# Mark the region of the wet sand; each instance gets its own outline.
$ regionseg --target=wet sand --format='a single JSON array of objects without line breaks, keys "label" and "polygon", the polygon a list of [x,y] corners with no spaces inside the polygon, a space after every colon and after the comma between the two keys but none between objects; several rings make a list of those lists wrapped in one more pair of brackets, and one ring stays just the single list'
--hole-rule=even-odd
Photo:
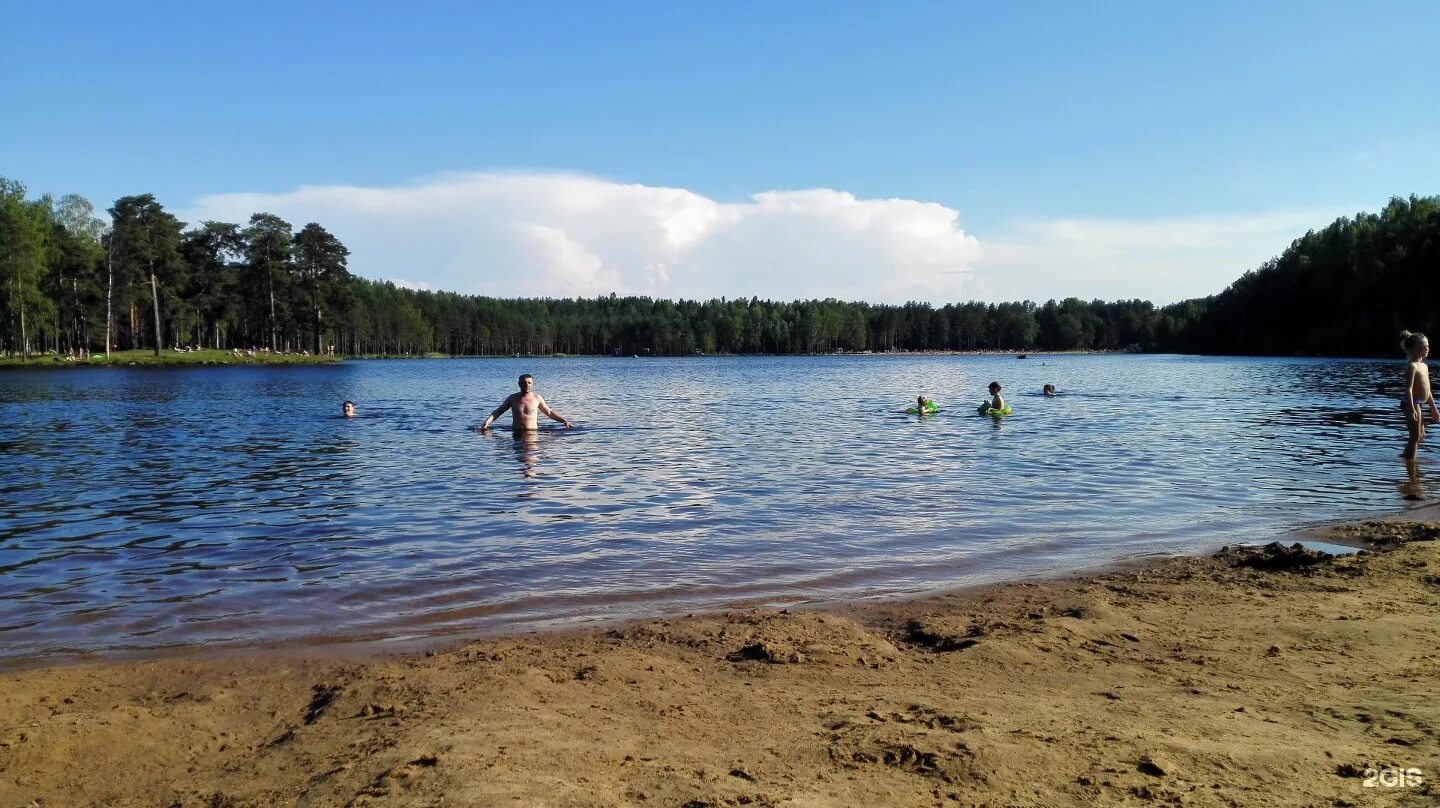
[{"label": "wet sand", "polygon": [[353,805],[681,806],[1434,805],[1440,794],[1440,524],[1400,521],[1335,528],[1322,538],[1350,543],[1377,542],[1375,551],[1328,560],[1300,553],[1233,551],[1056,581],[1006,584],[923,599],[801,611],[763,610],[631,623],[610,629],[489,639],[404,657],[246,653],[35,668],[0,673],[0,806],[200,806]]}]

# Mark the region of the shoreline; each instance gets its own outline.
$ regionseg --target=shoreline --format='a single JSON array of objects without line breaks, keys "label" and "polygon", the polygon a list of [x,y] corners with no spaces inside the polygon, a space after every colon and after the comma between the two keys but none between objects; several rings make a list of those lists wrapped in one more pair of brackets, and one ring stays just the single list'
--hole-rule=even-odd
[{"label": "shoreline", "polygon": [[1029,352],[1021,350],[972,350],[878,351],[794,354],[656,354],[634,355],[585,354],[452,355],[435,352],[413,355],[385,355],[371,354],[330,356],[289,354],[270,354],[255,356],[236,356],[230,351],[211,349],[185,353],[162,352],[160,357],[155,357],[150,349],[137,349],[118,352],[108,361],[103,354],[92,354],[88,360],[73,359],[62,354],[35,355],[27,361],[18,357],[0,357],[0,369],[13,368],[145,367],[180,366],[329,364],[350,361],[436,360],[577,359],[698,359],[754,357],[766,358],[787,357],[847,357],[998,356],[1030,359],[1051,356],[1079,356],[1132,354],[1145,356],[1144,352],[1119,350],[1084,350]]},{"label": "shoreline", "polygon": [[216,357],[205,359],[182,355],[154,357],[151,351],[128,351],[123,353],[143,353],[144,357],[104,360],[102,354],[87,361],[69,360],[63,355],[45,355],[26,360],[14,357],[0,357],[0,371],[8,369],[65,368],[89,367],[94,368],[290,365],[314,365],[369,361],[425,360],[470,360],[641,359],[781,358],[786,357],[1010,357],[1027,360],[1055,357],[1127,355],[1144,356],[1191,356],[1199,358],[1307,359],[1348,362],[1391,362],[1389,357],[1247,354],[1187,354],[1117,349],[1095,350],[1056,350],[1036,351],[979,349],[969,350],[873,351],[793,354],[654,354],[632,355],[556,353],[552,354],[482,355],[453,355],[434,352],[412,355],[390,355],[368,354],[325,356],[276,355],[268,357],[234,357],[229,351],[214,351]]},{"label": "shoreline", "polygon": [[[269,640],[252,640],[218,644],[201,642],[159,646],[52,653],[0,658],[0,675],[81,665],[104,665],[172,661],[198,662],[240,656],[301,656],[355,661],[384,656],[424,654],[462,644],[531,636],[547,636],[602,631],[640,622],[711,616],[746,610],[792,610],[798,612],[837,612],[854,608],[882,607],[966,595],[986,588],[1057,583],[1081,578],[1128,571],[1179,559],[1205,557],[1227,546],[1228,542],[1217,540],[1179,552],[1150,552],[1117,556],[1083,566],[1040,570],[984,580],[852,596],[818,597],[742,595],[707,606],[661,608],[601,617],[559,617],[513,625],[493,625],[424,634],[410,624],[396,624],[374,635],[318,634]],[[1440,501],[1357,520],[1340,519],[1298,526],[1273,535],[1266,543],[1277,542],[1288,545],[1297,542],[1334,552],[1373,549],[1362,539],[1346,538],[1345,529],[1352,524],[1440,521]],[[1253,542],[1234,546],[1260,546]]]},{"label": "shoreline", "polygon": [[309,365],[332,364],[342,362],[345,357],[337,356],[264,352],[253,355],[238,355],[229,350],[209,349],[181,352],[165,349],[157,358],[152,349],[129,349],[115,352],[109,359],[102,353],[90,355],[88,359],[81,359],[63,354],[37,354],[27,360],[19,357],[0,357],[0,369],[51,369],[153,367]]},{"label": "shoreline", "polygon": [[[453,642],[424,653],[315,654],[313,648],[220,650],[213,654],[0,670],[0,804],[235,805],[309,804],[744,805],[1032,805],[1173,803],[1199,805],[1373,804],[1373,798],[1432,800],[1440,791],[1440,708],[1431,695],[1440,673],[1440,527],[1412,511],[1389,520],[1309,529],[1317,540],[1349,544],[1383,541],[1380,551],[1278,569],[1232,566],[1242,555],[1180,556],[1038,581],[1020,580],[904,599],[727,612]],[[1424,783],[1378,790],[1364,786],[1366,768],[1421,768]]]},{"label": "shoreline", "polygon": [[993,356],[1029,359],[1050,356],[1137,355],[1158,355],[1144,352],[1119,349],[1109,350],[1050,350],[1040,351],[1020,349],[1010,350],[988,349],[962,350],[937,350],[852,351],[805,353],[707,353],[685,354],[580,354],[570,353],[501,355],[497,354],[471,355],[455,355],[433,352],[422,355],[363,355],[347,356],[346,359],[472,359],[476,360],[535,359],[674,359],[813,357],[850,357]]},{"label": "shoreline", "polygon": [[[317,634],[268,640],[251,640],[217,644],[204,642],[0,657],[0,677],[10,673],[85,665],[102,665],[173,661],[197,662],[237,656],[296,656],[357,660],[383,656],[423,654],[461,644],[521,637],[573,634],[610,629],[639,622],[709,616],[748,610],[792,610],[798,612],[836,612],[851,608],[879,607],[964,595],[986,588],[1050,583],[1141,568],[1173,560],[1210,555],[1227,544],[1218,540],[1177,552],[1151,552],[1121,555],[1081,566],[1037,570],[983,580],[848,596],[739,595],[710,605],[650,609],[601,617],[571,616],[524,622],[517,626],[495,624],[426,634],[410,623],[389,625],[375,634]],[[1355,550],[1368,549],[1365,543],[1331,535],[1334,530],[1355,522],[1344,519],[1299,526],[1276,534],[1268,541],[1327,545]],[[1375,521],[1424,521],[1428,516],[1440,521],[1440,501],[1373,517]]]}]

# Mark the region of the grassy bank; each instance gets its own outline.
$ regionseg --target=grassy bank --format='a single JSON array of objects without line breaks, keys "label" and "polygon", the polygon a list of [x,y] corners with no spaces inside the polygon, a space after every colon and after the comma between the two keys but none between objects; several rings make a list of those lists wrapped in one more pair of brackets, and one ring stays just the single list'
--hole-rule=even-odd
[{"label": "grassy bank", "polygon": [[108,358],[103,354],[94,354],[86,361],[62,355],[34,355],[29,360],[18,357],[0,357],[0,367],[72,367],[190,365],[268,365],[332,363],[340,361],[340,357],[274,353],[264,352],[251,356],[243,352],[239,355],[231,351],[209,349],[187,352],[165,350],[157,357],[151,349],[116,351]]}]

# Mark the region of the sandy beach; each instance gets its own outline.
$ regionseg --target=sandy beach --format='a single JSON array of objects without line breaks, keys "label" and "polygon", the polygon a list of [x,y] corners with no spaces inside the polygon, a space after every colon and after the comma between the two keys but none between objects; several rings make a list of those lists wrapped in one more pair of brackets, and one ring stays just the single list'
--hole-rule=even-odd
[{"label": "sandy beach", "polygon": [[1363,554],[1330,559],[1286,551],[1228,551],[1062,580],[1005,584],[917,600],[689,616],[586,631],[490,639],[408,656],[244,652],[18,669],[0,674],[0,806],[523,805],[527,806],[1184,805],[1206,806],[1434,805],[1440,795],[1440,542],[1440,523],[1395,521],[1332,528],[1325,538],[1374,547]]}]

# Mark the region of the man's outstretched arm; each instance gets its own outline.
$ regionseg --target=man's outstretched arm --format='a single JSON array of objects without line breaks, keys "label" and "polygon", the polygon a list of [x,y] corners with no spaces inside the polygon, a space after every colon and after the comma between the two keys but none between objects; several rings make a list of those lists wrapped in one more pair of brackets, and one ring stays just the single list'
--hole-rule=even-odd
[{"label": "man's outstretched arm", "polygon": [[542,398],[539,404],[540,411],[553,420],[563,423],[566,428],[573,427],[572,423],[549,407]]},{"label": "man's outstretched arm", "polygon": [[508,398],[488,416],[480,427],[481,431],[487,430],[495,420],[511,408],[513,401],[513,396]]}]

